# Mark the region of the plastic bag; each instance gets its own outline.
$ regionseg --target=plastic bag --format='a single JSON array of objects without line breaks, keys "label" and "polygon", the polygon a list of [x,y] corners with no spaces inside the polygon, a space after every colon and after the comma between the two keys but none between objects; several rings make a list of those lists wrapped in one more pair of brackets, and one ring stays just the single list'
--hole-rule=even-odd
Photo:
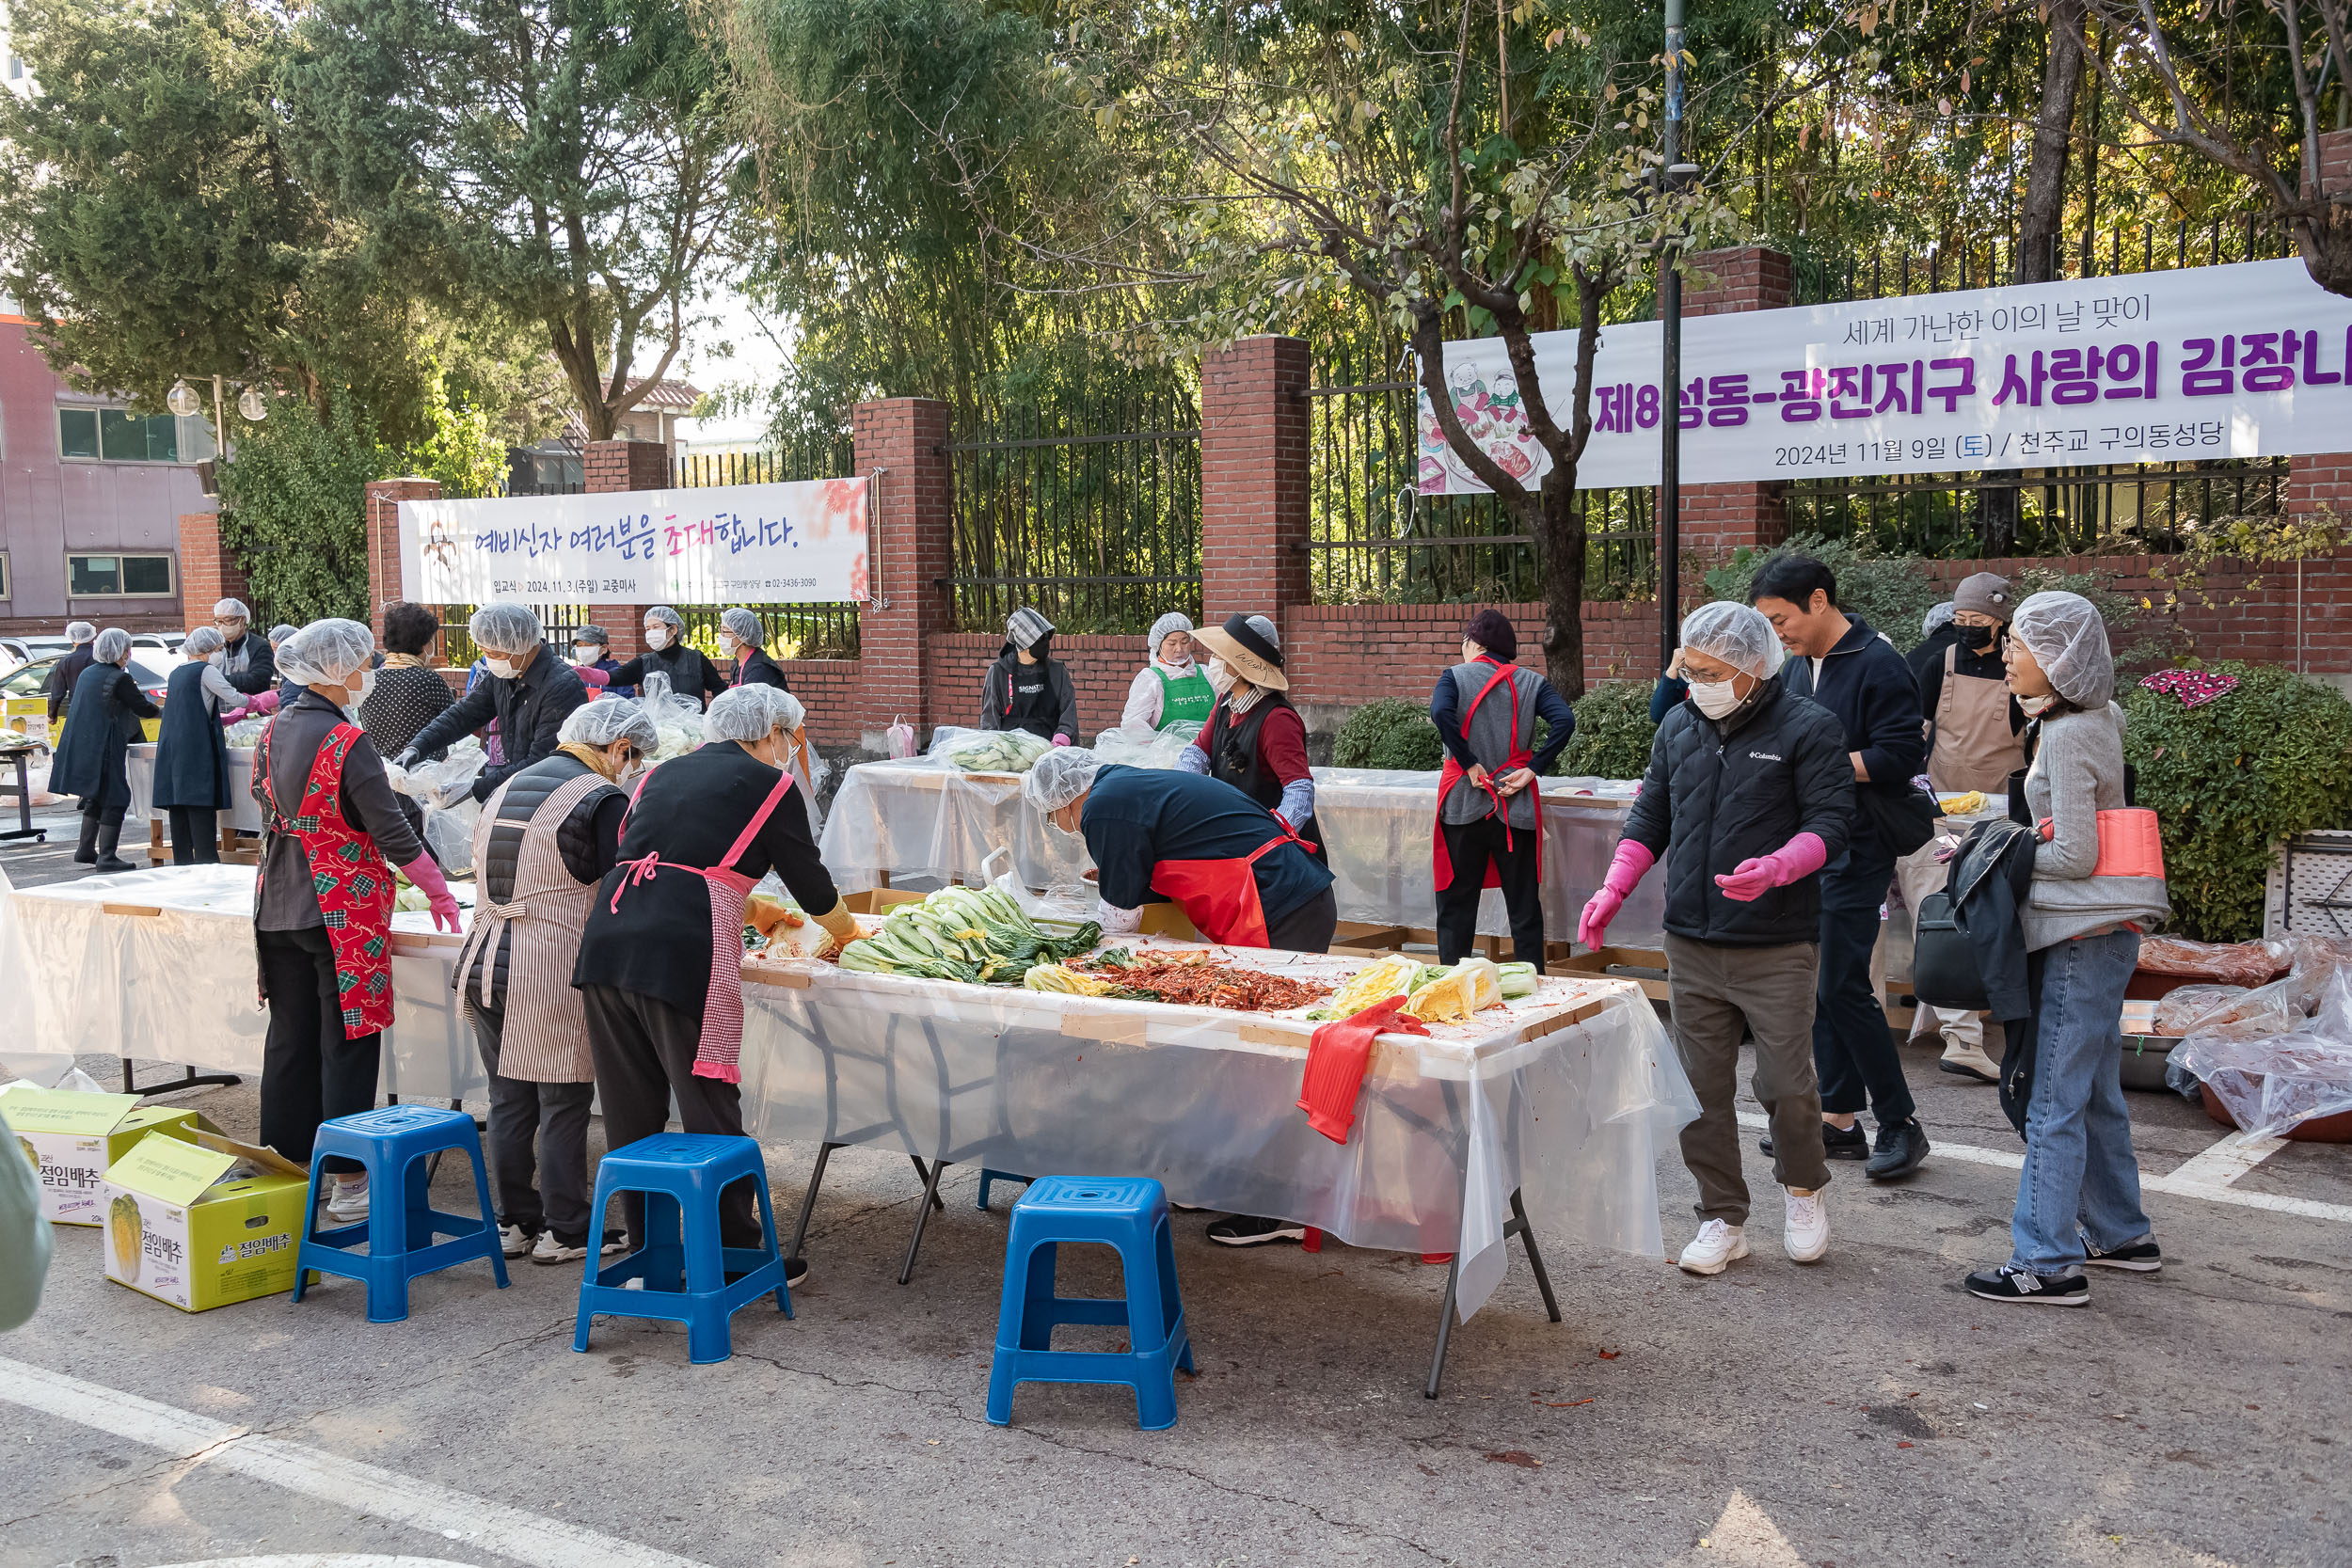
[{"label": "plastic bag", "polygon": [[2283,980],[2255,989],[2223,985],[2180,987],[2169,993],[2156,1005],[2154,1033],[2181,1037],[2198,1034],[2233,1038],[2249,1038],[2286,1033],[2302,1027],[2306,1020],[2293,981]]},{"label": "plastic bag", "polygon": [[1155,733],[1140,736],[1121,726],[1102,731],[1095,740],[1094,752],[1105,765],[1115,764],[1162,770],[1176,768],[1181,753],[1190,746],[1192,736],[1182,732]]},{"label": "plastic bag", "polygon": [[954,766],[966,771],[1014,774],[1025,772],[1052,747],[1051,742],[1023,730],[989,731],[943,726],[935,730],[928,758],[944,766]]},{"label": "plastic bag", "polygon": [[2200,1079],[2249,1137],[2280,1137],[2305,1120],[2352,1111],[2352,971],[2339,970],[2330,977],[2318,1015],[2296,1032],[2250,1039],[2199,1034],[2186,1038],[2171,1053],[2171,1061]]},{"label": "plastic bag", "polygon": [[[1093,920],[1101,902],[1097,888],[1086,882],[1057,884],[1041,895],[1033,893],[1012,875],[1010,851],[1001,847],[992,850],[982,861],[981,874],[993,887],[1010,896],[1032,920],[1075,926]],[[1003,871],[993,869],[1002,862]]]},{"label": "plastic bag", "polygon": [[423,835],[425,843],[445,873],[463,876],[472,872],[471,842],[482,806],[468,795],[450,806],[428,805],[423,812]]},{"label": "plastic bag", "polygon": [[480,740],[469,736],[452,745],[443,762],[422,762],[405,770],[390,763],[386,764],[388,778],[396,791],[408,795],[428,808],[449,808],[469,799],[472,786],[486,764],[486,754]]},{"label": "plastic bag", "polygon": [[894,721],[885,731],[887,755],[894,760],[905,760],[913,757],[916,752],[914,728],[904,721],[902,717],[895,717]]},{"label": "plastic bag", "polygon": [[2137,967],[2149,973],[2191,976],[2217,982],[2252,987],[2266,984],[2288,966],[2288,962],[2261,942],[2233,943],[2205,943],[2174,937],[2157,936],[2143,938]]},{"label": "plastic bag", "polygon": [[659,738],[657,748],[647,760],[653,766],[698,749],[705,741],[702,706],[695,699],[670,694],[667,676],[658,672],[647,677],[648,689],[641,699],[642,708],[655,725]]}]

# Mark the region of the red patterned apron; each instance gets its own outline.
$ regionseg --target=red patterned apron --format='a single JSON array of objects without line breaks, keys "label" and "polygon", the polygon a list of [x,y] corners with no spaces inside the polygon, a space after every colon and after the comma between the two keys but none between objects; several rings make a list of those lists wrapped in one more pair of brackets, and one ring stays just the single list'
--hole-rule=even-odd
[{"label": "red patterned apron", "polygon": [[[795,782],[786,771],[716,867],[697,867],[663,861],[657,853],[617,863],[615,869],[624,873],[612,897],[609,909],[616,914],[623,892],[664,870],[689,873],[705,879],[710,910],[712,960],[693,1074],[739,1085],[743,1014],[740,968],[748,895],[758,880],[732,869]],[[631,792],[630,812],[651,772]]]},{"label": "red patterned apron", "polygon": [[[1443,804],[1453,785],[1468,776],[1449,750],[1442,764],[1438,791],[1438,814],[1433,832],[1433,876],[1435,888],[1441,891],[1452,887],[1453,869],[1443,830]],[[1487,657],[1480,661],[1498,665],[1496,673],[1480,690],[1459,721],[1465,736],[1478,706],[1496,687],[1509,682],[1517,667]],[[1519,717],[1514,691],[1508,752],[1502,773],[1531,766],[1534,753],[1522,746],[1519,736]],[[1536,821],[1531,831],[1535,838],[1537,877],[1540,883],[1543,837],[1540,783],[1530,784],[1525,792],[1532,797]],[[1485,788],[1505,828],[1505,849],[1515,847],[1514,832],[1507,816],[1507,798],[1494,785],[1492,773]],[[1484,886],[1500,887],[1500,864],[1489,858]]]},{"label": "red patterned apron", "polygon": [[[270,747],[275,721],[262,731],[253,767],[262,793],[267,834],[290,833],[305,849],[311,870],[311,881],[334,958],[345,1038],[358,1038],[390,1027],[394,1015],[390,972],[389,921],[395,894],[394,878],[370,834],[344,820],[340,804],[340,785],[348,752],[363,732],[349,722],[338,723],[322,743],[310,769],[297,814],[289,819],[279,812],[270,771]],[[257,930],[265,870],[257,872],[255,901]],[[265,869],[268,858],[266,843],[261,862]],[[265,1006],[269,998],[263,985],[260,998]]]},{"label": "red patterned apron", "polygon": [[1154,864],[1151,887],[1180,904],[1200,935],[1211,942],[1228,945],[1264,948],[1270,944],[1253,868],[1256,862],[1284,843],[1294,844],[1311,854],[1311,847],[1277,816],[1272,818],[1282,832],[1244,859],[1163,860]]}]

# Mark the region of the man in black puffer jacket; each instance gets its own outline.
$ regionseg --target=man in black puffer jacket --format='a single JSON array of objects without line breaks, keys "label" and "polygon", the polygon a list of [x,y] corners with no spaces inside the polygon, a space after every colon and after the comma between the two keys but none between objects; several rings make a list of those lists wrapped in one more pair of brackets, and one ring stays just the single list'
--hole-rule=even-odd
[{"label": "man in black puffer jacket", "polygon": [[1827,1250],[1828,1222],[1820,1190],[1828,1180],[1812,1046],[1821,865],[1845,850],[1851,832],[1852,778],[1838,721],[1772,678],[1781,657],[1769,621],[1748,606],[1721,602],[1701,607],[1684,621],[1679,657],[1690,696],[1666,715],[1608,879],[1586,907],[1578,940],[1597,949],[1624,899],[1661,856],[1666,860],[1665,939],[1675,1044],[1703,1110],[1681,1132],[1681,1152],[1699,1187],[1701,1229],[1678,1259],[1685,1271],[1712,1275],[1749,1252],[1743,1227],[1749,1211],[1736,1109],[1738,1054],[1745,1033],[1756,1037],[1755,1094],[1770,1117],[1775,1138],[1774,1178],[1787,1189],[1785,1247],[1793,1261],[1815,1262]]}]

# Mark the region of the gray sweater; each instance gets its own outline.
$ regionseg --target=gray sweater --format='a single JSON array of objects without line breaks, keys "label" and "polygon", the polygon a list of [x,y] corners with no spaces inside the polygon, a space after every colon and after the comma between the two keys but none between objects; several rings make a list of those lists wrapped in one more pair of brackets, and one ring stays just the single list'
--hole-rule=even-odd
[{"label": "gray sweater", "polygon": [[2037,847],[2032,888],[2020,920],[2027,949],[2032,952],[2129,921],[2150,930],[2170,916],[2164,880],[2153,878],[2092,877],[2100,853],[2098,813],[2125,807],[2123,735],[2127,720],[2122,707],[2111,703],[2103,710],[2067,714],[2042,723],[2037,752],[2025,783],[2027,807],[2035,822],[2050,821],[2051,838]]}]

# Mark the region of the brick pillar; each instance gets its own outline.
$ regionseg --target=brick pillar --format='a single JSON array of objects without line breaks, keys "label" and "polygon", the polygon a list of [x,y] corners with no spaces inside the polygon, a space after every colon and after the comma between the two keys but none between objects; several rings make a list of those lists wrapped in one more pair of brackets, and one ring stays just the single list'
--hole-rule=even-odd
[{"label": "brick pillar", "polygon": [[[618,439],[586,443],[583,453],[584,490],[590,494],[668,489],[672,482],[671,450],[663,443]],[[644,652],[643,622],[646,605],[597,607],[597,623],[610,632],[612,657],[624,662]]]},{"label": "brick pillar", "polygon": [[[2352,517],[2352,451],[2298,455],[2290,457],[2287,504],[2290,515],[2305,515],[2327,508],[2341,517]],[[2333,193],[2352,188],[2352,129],[2322,133],[2319,139],[2320,182],[2324,192]]]},{"label": "brick pillar", "polygon": [[856,473],[873,482],[869,546],[870,600],[861,610],[858,728],[865,750],[880,753],[894,718],[903,716],[921,732],[954,714],[962,722],[976,693],[968,690],[934,691],[929,665],[929,640],[953,626],[946,581],[952,570],[952,477],[946,447],[949,434],[949,405],[921,397],[859,403],[852,411]]},{"label": "brick pillar", "polygon": [[[1742,546],[1777,545],[1787,537],[1786,485],[1780,483],[1740,482],[1728,483],[1683,484],[1679,537],[1688,565],[1681,575],[1687,603],[1704,593],[1703,569]],[[1691,317],[1783,308],[1792,302],[1793,270],[1789,257],[1763,247],[1749,246],[1694,253],[1687,259],[1683,315]]]},{"label": "brick pillar", "polygon": [[1304,546],[1310,536],[1309,404],[1301,394],[1311,382],[1310,346],[1301,339],[1261,335],[1203,356],[1201,363],[1201,541],[1203,625],[1216,625],[1234,612],[1265,613],[1280,627],[1287,608],[1311,603],[1310,563]]},{"label": "brick pillar", "polygon": [[365,519],[371,626],[380,646],[384,632],[384,610],[388,605],[407,597],[403,574],[397,507],[401,500],[429,500],[440,499],[443,486],[436,480],[408,476],[370,482],[365,490]]},{"label": "brick pillar", "polygon": [[180,576],[183,625],[191,628],[212,623],[215,605],[224,597],[246,598],[247,576],[220,538],[217,512],[181,515],[178,519]]}]

